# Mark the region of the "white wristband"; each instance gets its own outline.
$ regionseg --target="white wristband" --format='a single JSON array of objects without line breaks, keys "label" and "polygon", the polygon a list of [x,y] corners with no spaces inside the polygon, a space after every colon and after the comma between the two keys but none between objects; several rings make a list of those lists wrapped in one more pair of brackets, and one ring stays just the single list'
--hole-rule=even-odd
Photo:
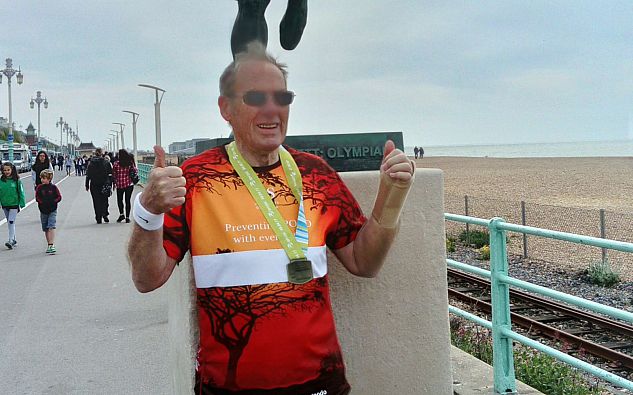
[{"label": "white wristband", "polygon": [[154,231],[162,228],[164,221],[164,214],[154,214],[145,209],[140,202],[140,198],[142,191],[136,195],[134,202],[133,218],[136,223],[142,228],[149,231]]}]

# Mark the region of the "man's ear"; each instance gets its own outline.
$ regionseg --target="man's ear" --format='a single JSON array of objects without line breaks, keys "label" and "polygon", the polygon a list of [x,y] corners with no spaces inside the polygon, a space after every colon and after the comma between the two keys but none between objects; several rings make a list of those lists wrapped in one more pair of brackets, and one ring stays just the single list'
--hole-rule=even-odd
[{"label": "man's ear", "polygon": [[230,99],[224,96],[219,96],[218,99],[218,104],[222,117],[228,122],[232,121],[231,120],[231,104],[232,104]]}]

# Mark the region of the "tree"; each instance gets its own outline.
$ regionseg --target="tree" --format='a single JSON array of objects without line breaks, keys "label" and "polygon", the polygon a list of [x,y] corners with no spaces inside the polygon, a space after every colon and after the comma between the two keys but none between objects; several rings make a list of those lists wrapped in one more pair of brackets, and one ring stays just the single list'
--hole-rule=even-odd
[{"label": "tree", "polygon": [[198,297],[199,303],[209,317],[212,333],[216,340],[227,348],[229,355],[227,374],[224,386],[231,388],[237,387],[237,369],[239,360],[249,342],[251,334],[259,321],[277,315],[284,315],[289,308],[300,309],[310,309],[311,304],[325,304],[325,299],[322,290],[325,285],[325,278],[319,278],[303,285],[298,285],[287,283],[241,286],[223,288],[217,287],[197,290],[203,294]]}]

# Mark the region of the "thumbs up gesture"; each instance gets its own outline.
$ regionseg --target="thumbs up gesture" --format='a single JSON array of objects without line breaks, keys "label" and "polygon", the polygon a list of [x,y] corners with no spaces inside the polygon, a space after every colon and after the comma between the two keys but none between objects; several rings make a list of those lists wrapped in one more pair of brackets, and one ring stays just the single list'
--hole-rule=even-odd
[{"label": "thumbs up gesture", "polygon": [[180,167],[176,166],[166,166],[165,161],[165,152],[163,148],[159,146],[154,146],[155,159],[154,163],[154,167],[150,173],[147,183],[141,196],[141,203],[145,209],[155,214],[160,214],[165,213],[175,207],[182,205],[185,201],[186,187],[185,189],[186,182]]},{"label": "thumbs up gesture", "polygon": [[415,172],[415,163],[409,160],[404,152],[396,148],[394,143],[390,139],[385,143],[382,163],[380,168],[381,174],[387,175],[392,181],[407,183],[411,180]]}]

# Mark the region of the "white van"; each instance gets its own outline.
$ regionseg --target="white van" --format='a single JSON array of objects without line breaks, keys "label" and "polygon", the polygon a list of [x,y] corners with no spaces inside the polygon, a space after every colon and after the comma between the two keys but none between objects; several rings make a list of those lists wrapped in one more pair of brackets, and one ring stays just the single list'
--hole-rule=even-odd
[{"label": "white van", "polygon": [[[19,172],[25,172],[30,171],[33,160],[31,153],[27,144],[13,143],[13,163],[16,167]],[[9,147],[8,143],[3,143],[5,144],[0,145],[0,153],[3,163],[9,161]]]}]

